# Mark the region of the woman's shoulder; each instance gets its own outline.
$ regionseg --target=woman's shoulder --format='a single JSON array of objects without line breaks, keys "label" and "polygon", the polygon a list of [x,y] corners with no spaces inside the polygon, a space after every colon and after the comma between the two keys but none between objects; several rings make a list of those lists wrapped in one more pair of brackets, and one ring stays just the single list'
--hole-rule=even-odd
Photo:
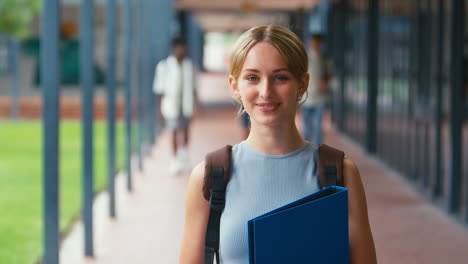
[{"label": "woman's shoulder", "polygon": [[347,177],[348,179],[353,181],[357,179],[355,178],[360,178],[360,176],[358,168],[354,162],[350,159],[346,157],[343,160],[343,171],[346,176],[345,181]]},{"label": "woman's shoulder", "polygon": [[226,145],[222,147],[216,149],[212,149],[212,150],[206,153],[205,158],[194,167],[191,174],[191,178],[198,179],[198,180],[203,179],[205,170],[206,168],[206,159],[213,159],[213,155],[222,155],[227,152],[226,151],[230,150],[232,152],[237,150],[242,143],[243,142],[233,145]]},{"label": "woman's shoulder", "polygon": [[205,175],[205,161],[202,161],[193,168],[189,178],[187,191],[188,195],[191,199],[195,199],[198,203],[202,203],[206,202],[204,197],[204,193]]},{"label": "woman's shoulder", "polygon": [[200,162],[192,169],[192,170],[189,181],[197,184],[195,185],[203,185],[205,168],[205,162],[204,160]]}]

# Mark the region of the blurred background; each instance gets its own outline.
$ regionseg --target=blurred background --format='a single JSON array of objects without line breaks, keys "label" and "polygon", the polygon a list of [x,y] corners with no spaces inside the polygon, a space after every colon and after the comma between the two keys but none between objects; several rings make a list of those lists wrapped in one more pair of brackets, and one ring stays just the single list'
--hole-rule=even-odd
[{"label": "blurred background", "polygon": [[[230,49],[240,34],[253,26],[271,24],[287,26],[306,42],[310,34],[319,33],[326,37],[322,51],[332,70],[331,93],[325,117],[325,142],[344,146],[358,164],[371,164],[362,171],[365,187],[373,190],[368,194],[369,208],[380,263],[462,263],[468,259],[468,116],[468,89],[467,68],[468,54],[467,1],[461,0],[154,0],[0,0],[0,264],[32,263],[176,263],[187,175],[171,179],[163,169],[169,152],[168,136],[158,118],[159,106],[152,89],[156,64],[171,53],[171,40],[179,35],[187,39],[190,57],[199,72],[198,93],[202,110],[194,119],[191,160],[198,163],[206,152],[227,143],[235,144],[241,140],[241,129],[236,114],[237,110],[227,84]],[[400,245],[405,238],[409,245]]]}]

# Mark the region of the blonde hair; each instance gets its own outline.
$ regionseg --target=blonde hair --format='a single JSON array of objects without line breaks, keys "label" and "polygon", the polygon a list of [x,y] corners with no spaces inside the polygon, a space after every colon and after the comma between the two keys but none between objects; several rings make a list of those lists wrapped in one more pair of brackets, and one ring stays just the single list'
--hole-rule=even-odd
[{"label": "blonde hair", "polygon": [[241,35],[234,45],[230,58],[230,73],[237,81],[248,53],[252,47],[261,42],[266,42],[274,46],[282,56],[289,70],[297,80],[301,80],[307,72],[308,68],[308,64],[307,53],[303,43],[297,36],[297,35],[287,28],[280,26],[269,25],[267,26],[259,26],[250,29]]}]

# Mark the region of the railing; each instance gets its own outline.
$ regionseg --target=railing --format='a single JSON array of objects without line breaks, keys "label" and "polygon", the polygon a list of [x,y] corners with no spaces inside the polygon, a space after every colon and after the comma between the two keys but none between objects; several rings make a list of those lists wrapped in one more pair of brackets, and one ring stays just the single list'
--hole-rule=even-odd
[{"label": "railing", "polygon": [[342,0],[335,2],[331,12],[330,41],[336,43],[333,47],[332,56],[335,63],[338,82],[333,100],[333,118],[338,127],[357,141],[369,152],[376,155],[413,183],[416,188],[442,208],[462,221],[468,224],[468,164],[468,126],[462,115],[467,111],[466,87],[464,54],[465,38],[465,4],[463,0],[446,0],[432,1],[426,0],[400,1],[383,0],[373,1]]},{"label": "railing", "polygon": [[[172,0],[155,1],[151,0],[124,0],[120,7],[123,12],[123,54],[117,53],[117,14],[119,6],[116,0],[106,0],[107,71],[106,88],[107,86],[108,191],[110,198],[109,217],[118,218],[115,203],[114,177],[116,173],[115,156],[115,105],[117,84],[116,77],[116,62],[122,57],[124,68],[123,86],[125,101],[125,169],[127,180],[127,190],[132,191],[132,172],[137,169],[142,170],[143,159],[149,152],[160,127],[156,120],[157,105],[152,89],[153,76],[156,63],[167,56],[170,51],[171,25],[174,21],[174,11],[172,7]],[[48,71],[41,71],[43,98],[43,135],[44,145],[43,157],[44,233],[44,264],[59,264],[59,191],[58,184],[60,177],[58,168],[60,163],[58,152],[59,146],[59,111],[58,107],[60,98],[59,69],[59,37],[60,1],[52,0],[43,0],[41,47],[41,66]],[[83,172],[82,170],[83,219],[85,238],[85,256],[94,256],[93,241],[93,216],[92,212],[94,195],[93,186],[93,117],[94,79],[93,66],[95,54],[94,45],[94,0],[82,0],[81,5],[80,50],[82,105],[83,139],[82,148]],[[187,21],[188,29],[180,33],[189,35],[188,41],[197,40],[196,46],[200,48],[201,31],[199,27],[192,24],[196,21],[192,19]],[[130,158],[136,153],[139,167],[135,169]],[[197,49],[192,56],[201,57]]]}]

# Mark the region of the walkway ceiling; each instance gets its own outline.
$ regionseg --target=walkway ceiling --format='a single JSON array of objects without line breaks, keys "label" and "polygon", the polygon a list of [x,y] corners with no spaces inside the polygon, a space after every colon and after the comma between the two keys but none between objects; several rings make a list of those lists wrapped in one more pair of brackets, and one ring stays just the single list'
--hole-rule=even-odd
[{"label": "walkway ceiling", "polygon": [[279,12],[266,14],[264,13],[247,14],[237,13],[216,13],[198,12],[195,17],[205,32],[239,32],[244,31],[254,26],[261,25],[265,25],[272,24],[279,25],[288,26],[289,22],[289,16],[285,13],[281,13]]},{"label": "walkway ceiling", "polygon": [[302,8],[308,8],[321,1],[319,0],[226,0],[222,1],[218,0],[179,0],[176,4],[176,8],[181,9],[195,11],[209,11],[238,11],[242,9],[249,11],[291,11],[296,10]]},{"label": "walkway ceiling", "polygon": [[308,9],[322,0],[227,0],[223,1],[217,0],[179,0],[176,4],[176,9],[181,10],[189,11],[194,13],[204,32],[217,31],[243,31],[253,26],[267,24],[274,24],[287,26],[289,22],[288,12],[304,9]]}]

